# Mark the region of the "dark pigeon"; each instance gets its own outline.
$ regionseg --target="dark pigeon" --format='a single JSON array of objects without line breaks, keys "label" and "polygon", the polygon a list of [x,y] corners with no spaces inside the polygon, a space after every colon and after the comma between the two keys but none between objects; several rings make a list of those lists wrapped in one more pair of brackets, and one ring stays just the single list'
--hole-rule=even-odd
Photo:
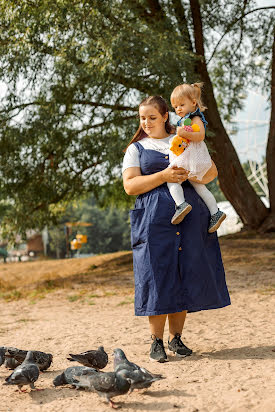
[{"label": "dark pigeon", "polygon": [[96,350],[92,350],[80,353],[81,354],[69,354],[71,358],[66,358],[71,361],[76,361],[87,367],[92,367],[96,369],[102,369],[107,365],[108,361],[108,356],[106,352],[105,353],[104,348],[105,347],[101,346]]},{"label": "dark pigeon", "polygon": [[90,390],[97,393],[100,396],[104,398],[106,402],[108,402],[111,407],[117,408],[116,404],[111,399],[120,395],[126,394],[129,390],[131,386],[131,381],[127,378],[125,379],[122,375],[123,371],[119,371],[117,372],[106,372],[108,373],[100,372],[96,373],[92,375],[84,375],[77,377],[75,375],[75,380],[78,381],[76,386]]},{"label": "dark pigeon", "polygon": [[4,347],[0,347],[0,367],[5,361],[5,356],[6,348]]},{"label": "dark pigeon", "polygon": [[135,389],[140,389],[149,388],[153,382],[160,380],[165,378],[160,374],[153,374],[144,368],[139,366],[136,364],[129,361],[126,356],[122,349],[114,349],[114,372],[122,371],[122,376],[131,380],[131,388],[130,393]]},{"label": "dark pigeon", "polygon": [[30,385],[31,389],[35,389],[34,382],[36,382],[39,376],[39,366],[35,363],[33,353],[32,351],[28,351],[27,355],[24,360],[22,364],[17,367],[10,376],[5,379],[4,385],[17,385],[20,391],[24,392],[21,388],[25,385]]},{"label": "dark pigeon", "polygon": [[82,366],[73,366],[75,367],[70,367],[68,368],[54,379],[53,382],[54,386],[59,386],[63,385],[70,384],[75,386],[75,381],[74,376],[78,377],[84,374],[87,375],[93,374],[98,372],[96,369],[88,367]]},{"label": "dark pigeon", "polygon": [[[38,366],[41,372],[49,368],[51,364],[53,359],[53,355],[49,353],[45,353],[40,351],[32,351],[34,360],[35,362]],[[6,359],[7,357],[11,357],[13,358],[21,364],[24,360],[26,356],[28,351],[15,348],[7,348],[6,355]]]}]

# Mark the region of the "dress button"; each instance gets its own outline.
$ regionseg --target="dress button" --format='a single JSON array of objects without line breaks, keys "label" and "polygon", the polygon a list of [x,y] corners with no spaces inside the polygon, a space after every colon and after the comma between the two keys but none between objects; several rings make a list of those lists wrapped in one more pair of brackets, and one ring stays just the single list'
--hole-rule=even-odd
[{"label": "dress button", "polygon": [[180,232],[176,232],[177,235],[180,235]]},{"label": "dress button", "polygon": [[168,159],[168,156],[165,156],[165,159]]},{"label": "dress button", "polygon": [[181,251],[182,249],[180,246],[178,250]]}]

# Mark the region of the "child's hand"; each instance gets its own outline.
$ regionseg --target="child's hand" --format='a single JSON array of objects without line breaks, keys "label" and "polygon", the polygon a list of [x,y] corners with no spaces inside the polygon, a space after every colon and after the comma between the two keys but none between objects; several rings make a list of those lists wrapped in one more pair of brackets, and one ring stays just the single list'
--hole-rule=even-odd
[{"label": "child's hand", "polygon": [[177,127],[177,135],[184,138],[187,138],[187,133],[185,129],[183,128],[185,127]]}]

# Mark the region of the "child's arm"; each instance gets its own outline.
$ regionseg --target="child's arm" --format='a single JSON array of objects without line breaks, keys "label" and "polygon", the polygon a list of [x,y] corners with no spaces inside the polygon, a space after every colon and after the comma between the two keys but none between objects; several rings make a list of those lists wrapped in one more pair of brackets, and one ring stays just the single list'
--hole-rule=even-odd
[{"label": "child's arm", "polygon": [[177,133],[179,136],[187,139],[194,142],[199,142],[205,139],[205,128],[203,123],[200,117],[199,116],[195,116],[191,121],[191,124],[196,124],[200,127],[200,131],[198,132],[189,132],[184,129],[184,127],[178,127],[177,129]]}]

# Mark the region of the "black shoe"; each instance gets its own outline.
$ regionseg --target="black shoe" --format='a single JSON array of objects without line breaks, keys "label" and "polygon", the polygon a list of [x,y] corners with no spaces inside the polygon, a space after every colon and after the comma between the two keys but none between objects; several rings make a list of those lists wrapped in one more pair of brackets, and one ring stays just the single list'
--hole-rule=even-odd
[{"label": "black shoe", "polygon": [[169,351],[174,353],[176,356],[183,357],[189,356],[192,354],[192,350],[185,346],[182,341],[181,339],[181,335],[179,333],[175,335],[175,336],[170,343],[168,339],[168,347]]},{"label": "black shoe", "polygon": [[158,338],[156,336],[151,346],[150,356],[150,360],[162,363],[168,361],[166,353],[164,347],[163,342],[164,341]]}]

